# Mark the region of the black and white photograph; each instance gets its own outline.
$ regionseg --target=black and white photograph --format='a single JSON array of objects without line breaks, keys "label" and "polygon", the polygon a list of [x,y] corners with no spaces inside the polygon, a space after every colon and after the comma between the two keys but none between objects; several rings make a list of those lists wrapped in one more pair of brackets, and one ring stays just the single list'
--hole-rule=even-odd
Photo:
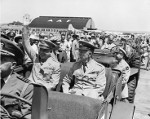
[{"label": "black and white photograph", "polygon": [[0,81],[0,118],[3,119],[150,119],[150,33],[150,0],[0,0]]}]

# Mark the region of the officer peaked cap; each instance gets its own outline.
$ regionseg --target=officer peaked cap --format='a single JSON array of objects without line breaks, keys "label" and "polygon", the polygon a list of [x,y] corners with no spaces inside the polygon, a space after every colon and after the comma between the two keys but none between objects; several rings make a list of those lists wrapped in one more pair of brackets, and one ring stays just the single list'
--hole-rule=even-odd
[{"label": "officer peaked cap", "polygon": [[15,61],[16,59],[17,64],[21,65],[23,62],[24,53],[22,51],[18,46],[15,45],[17,44],[15,44],[11,41],[7,39],[1,37],[0,40],[1,38],[1,43],[0,50],[2,57],[5,56],[10,56],[14,57]]}]

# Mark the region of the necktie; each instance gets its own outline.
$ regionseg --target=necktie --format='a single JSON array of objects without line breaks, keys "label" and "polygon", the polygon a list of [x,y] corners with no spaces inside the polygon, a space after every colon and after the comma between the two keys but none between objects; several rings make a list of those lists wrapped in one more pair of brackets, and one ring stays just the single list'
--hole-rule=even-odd
[{"label": "necktie", "polygon": [[87,64],[83,62],[82,66],[83,64],[83,68],[84,74],[86,72],[86,68]]},{"label": "necktie", "polygon": [[0,84],[1,82],[0,86],[1,84],[1,89],[3,87],[5,83],[3,79],[2,78]]}]

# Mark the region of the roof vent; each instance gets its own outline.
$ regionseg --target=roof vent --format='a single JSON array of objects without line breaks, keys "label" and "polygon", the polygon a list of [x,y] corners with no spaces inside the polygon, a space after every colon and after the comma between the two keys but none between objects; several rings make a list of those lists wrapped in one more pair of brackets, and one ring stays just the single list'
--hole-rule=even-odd
[{"label": "roof vent", "polygon": [[53,20],[51,19],[49,20],[47,21],[49,22],[53,22]]},{"label": "roof vent", "polygon": [[60,20],[55,21],[57,22],[62,22],[61,18]]},{"label": "roof vent", "polygon": [[65,22],[70,22],[72,20],[68,20]]}]

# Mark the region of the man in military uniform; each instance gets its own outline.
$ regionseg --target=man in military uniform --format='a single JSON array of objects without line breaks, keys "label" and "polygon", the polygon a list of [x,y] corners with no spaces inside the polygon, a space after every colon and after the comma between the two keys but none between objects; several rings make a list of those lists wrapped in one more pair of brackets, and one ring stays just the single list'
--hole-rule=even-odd
[{"label": "man in military uniform", "polygon": [[33,67],[31,73],[29,77],[29,81],[30,80],[35,83],[39,83],[45,86],[50,89],[55,89],[57,84],[58,84],[60,77],[60,63],[57,58],[56,53],[56,49],[57,51],[58,46],[52,42],[47,40],[40,40],[39,47],[39,53],[37,54],[32,48],[29,41],[29,31],[26,25],[25,27],[24,25],[23,30],[23,45],[26,51],[33,63]]},{"label": "man in military uniform", "polygon": [[[6,94],[10,94],[14,96],[22,97],[23,98],[30,103],[31,103],[32,99],[32,93],[33,95],[32,89],[33,91],[33,86],[28,83],[26,83],[20,79],[23,79],[23,77],[13,71],[16,65],[21,65],[23,62],[23,53],[13,42],[3,38],[1,38],[1,46],[0,50],[1,54],[1,63],[0,67],[1,79],[1,94],[5,93]],[[15,117],[22,117],[26,112],[30,111],[31,107],[28,105],[22,105],[25,106],[24,109],[21,109],[19,101],[15,100],[17,99],[12,99],[7,97],[1,96],[1,106],[0,110],[2,115],[1,116],[6,118]],[[7,112],[8,110],[9,114],[5,112]],[[4,110],[6,109],[7,111]]]},{"label": "man in military uniform", "polygon": [[94,52],[95,46],[85,41],[79,41],[80,47],[79,46],[80,56],[80,61],[76,62],[71,69],[68,75],[64,78],[63,83],[63,89],[64,93],[74,94],[79,95],[86,96],[98,99],[102,99],[103,98],[101,94],[102,94],[104,90],[106,85],[105,68],[103,65],[95,61],[92,57],[92,56]]},{"label": "man in military uniform", "polygon": [[129,65],[128,64],[125,60],[126,54],[126,52],[123,48],[119,47],[119,50],[116,55],[116,60],[117,58],[118,64],[113,68],[116,69],[117,69],[121,71],[122,73],[122,79],[123,77],[122,81],[123,87],[124,87],[121,95],[122,95],[122,99],[126,99],[128,96],[128,90],[127,83],[129,79],[131,70]]}]

